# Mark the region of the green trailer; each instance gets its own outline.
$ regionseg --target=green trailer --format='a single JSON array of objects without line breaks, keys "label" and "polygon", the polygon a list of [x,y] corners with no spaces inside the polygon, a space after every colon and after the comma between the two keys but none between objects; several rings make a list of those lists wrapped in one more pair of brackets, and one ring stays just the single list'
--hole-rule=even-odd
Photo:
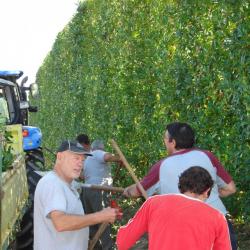
[{"label": "green trailer", "polygon": [[[9,145],[12,149],[12,153],[14,157],[14,160],[7,170],[1,173],[1,249],[7,249],[11,240],[18,228],[17,223],[20,218],[22,218],[26,205],[28,201],[28,189],[26,171],[25,157],[24,153],[22,149],[22,140],[20,140],[22,133],[22,129],[21,125],[10,125],[5,128],[10,131],[12,137],[12,141],[11,145]],[[1,144],[5,143],[3,139]]]}]

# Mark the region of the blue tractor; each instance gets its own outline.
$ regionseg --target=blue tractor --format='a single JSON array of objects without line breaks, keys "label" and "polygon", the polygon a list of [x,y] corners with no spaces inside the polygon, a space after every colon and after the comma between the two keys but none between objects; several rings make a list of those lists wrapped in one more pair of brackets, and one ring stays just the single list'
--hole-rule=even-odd
[{"label": "blue tractor", "polygon": [[36,96],[38,92],[37,91],[38,89],[35,83],[32,84],[28,87],[24,87],[24,85],[27,81],[28,77],[24,78],[19,86],[16,81],[23,75],[23,71],[0,71],[1,87],[2,91],[0,93],[0,98],[4,98],[7,104],[8,112],[6,112],[7,117],[6,118],[7,124],[23,124],[23,143],[24,151],[39,149],[41,145],[42,139],[42,135],[40,129],[32,126],[28,126],[28,112],[37,112],[37,107],[31,106],[29,104],[27,96],[28,91],[32,94],[30,95]]},{"label": "blue tractor", "polygon": [[36,172],[43,170],[45,164],[41,145],[42,141],[42,134],[40,129],[29,125],[29,118],[28,116],[29,112],[37,112],[37,107],[29,105],[28,96],[30,93],[34,98],[38,96],[38,87],[36,82],[28,86],[24,86],[28,79],[28,77],[23,78],[19,85],[16,81],[23,76],[23,71],[0,71],[0,115],[5,121],[6,125],[18,124],[22,124],[23,140],[23,147],[25,154],[26,170],[29,189],[29,202],[23,217],[20,223],[20,231],[17,233],[11,249],[22,249],[29,250],[33,249],[33,205],[34,193],[36,185],[41,176]]}]

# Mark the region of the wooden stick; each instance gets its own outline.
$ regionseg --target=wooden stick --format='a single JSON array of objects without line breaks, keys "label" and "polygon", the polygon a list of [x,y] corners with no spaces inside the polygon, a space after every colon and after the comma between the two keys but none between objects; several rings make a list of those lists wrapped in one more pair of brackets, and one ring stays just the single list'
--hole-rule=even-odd
[{"label": "wooden stick", "polygon": [[[145,199],[149,198],[146,192],[140,183],[134,172],[127,161],[116,142],[115,142],[112,138],[111,143],[113,147],[117,152],[121,159],[125,167],[126,167],[130,174],[133,180],[134,180],[138,187]],[[105,222],[101,224],[98,230],[92,240],[90,241],[88,250],[93,250],[96,244],[100,237],[107,227],[109,223]]]},{"label": "wooden stick", "polygon": [[148,196],[146,192],[143,187],[134,173],[134,172],[124,156],[116,142],[112,139],[110,139],[112,147],[116,150],[116,151],[120,157],[124,165],[127,169],[129,172],[131,176],[135,182],[140,191],[146,200],[148,197]]},{"label": "wooden stick", "polygon": [[81,183],[81,187],[93,189],[95,190],[106,191],[123,193],[124,192],[124,188],[118,187],[107,186],[101,185],[85,184],[86,183],[82,184]]},{"label": "wooden stick", "polygon": [[109,224],[110,223],[105,222],[100,225],[98,230],[91,241],[90,241],[89,245],[88,250],[93,250],[94,248],[94,247],[101,236]]}]

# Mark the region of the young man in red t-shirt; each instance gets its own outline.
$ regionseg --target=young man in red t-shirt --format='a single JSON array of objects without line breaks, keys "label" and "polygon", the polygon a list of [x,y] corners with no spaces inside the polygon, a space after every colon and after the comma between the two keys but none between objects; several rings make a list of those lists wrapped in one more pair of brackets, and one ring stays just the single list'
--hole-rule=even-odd
[{"label": "young man in red t-shirt", "polygon": [[181,249],[190,250],[231,250],[230,239],[226,220],[222,213],[203,202],[209,197],[211,189],[213,185],[213,181],[208,171],[200,167],[191,167],[182,173],[179,180],[179,187],[181,194],[158,195],[150,198],[145,202],[133,218],[129,221],[127,225],[120,228],[117,235],[117,245],[119,250],[125,250],[130,248],[144,233],[148,232],[149,236],[149,250],[155,250],[166,249],[177,250]]}]

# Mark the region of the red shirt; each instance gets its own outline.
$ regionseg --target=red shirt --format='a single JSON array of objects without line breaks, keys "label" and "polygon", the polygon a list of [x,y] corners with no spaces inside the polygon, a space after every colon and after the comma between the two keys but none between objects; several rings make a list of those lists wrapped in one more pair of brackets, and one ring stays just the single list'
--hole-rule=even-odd
[{"label": "red shirt", "polygon": [[149,249],[152,250],[183,250],[230,250],[231,248],[228,227],[224,216],[220,212],[199,200],[191,198],[181,194],[173,194],[169,195],[158,195],[148,199],[137,212],[133,219],[130,220],[127,225],[120,228],[117,235],[117,245],[119,250],[124,250],[128,249],[147,231],[149,235]]}]

